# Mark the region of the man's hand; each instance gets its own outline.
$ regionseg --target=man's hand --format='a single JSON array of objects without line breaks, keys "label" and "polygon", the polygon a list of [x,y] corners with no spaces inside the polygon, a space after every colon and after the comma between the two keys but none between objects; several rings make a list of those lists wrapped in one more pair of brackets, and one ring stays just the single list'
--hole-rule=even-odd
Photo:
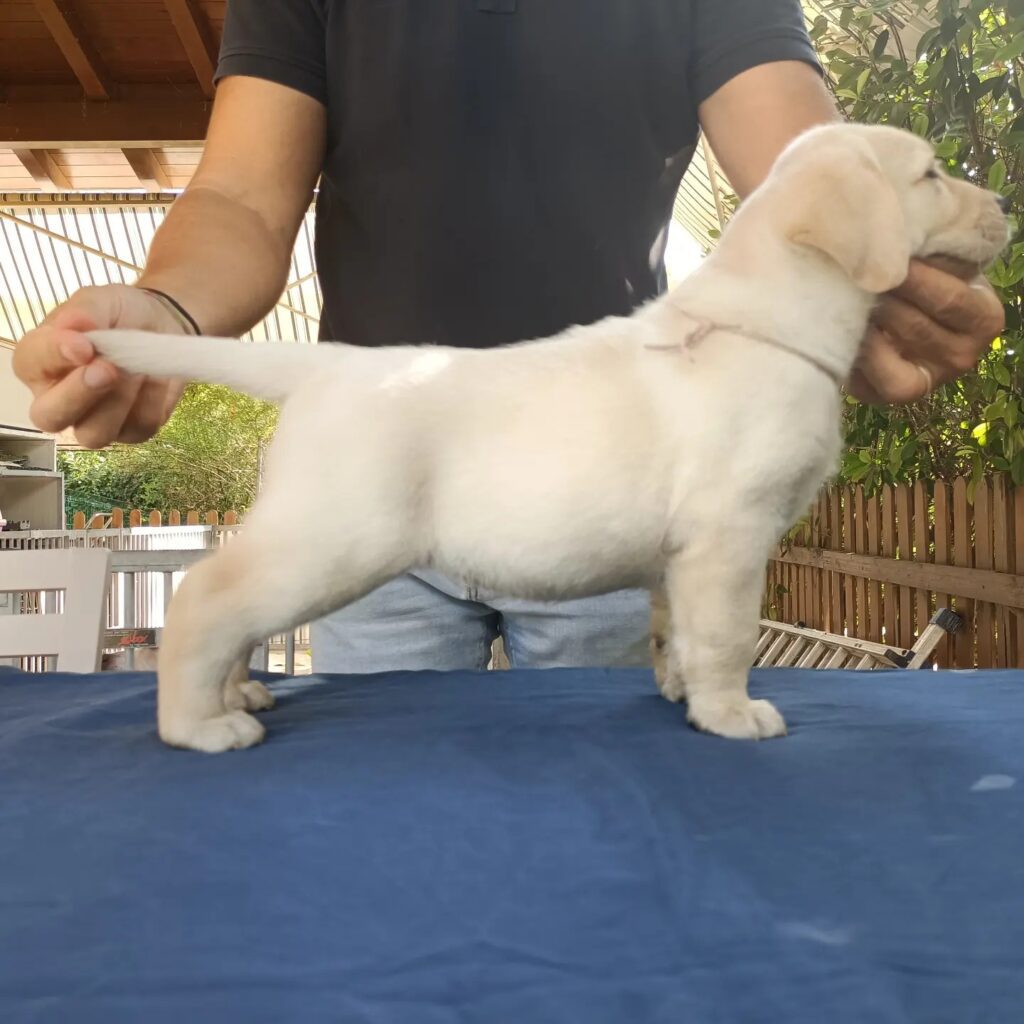
[{"label": "man's hand", "polygon": [[31,420],[42,430],[54,433],[73,427],[79,443],[88,448],[100,448],[116,441],[137,442],[151,438],[169,418],[184,388],[180,383],[126,376],[105,360],[95,359],[95,351],[83,332],[105,328],[131,328],[181,334],[182,327],[157,298],[131,286],[113,285],[82,289],[48,316],[41,326],[25,335],[13,351],[14,374],[30,388],[35,398],[30,410]]},{"label": "man's hand", "polygon": [[975,279],[977,268],[947,258],[912,262],[906,282],[880,301],[847,389],[857,398],[874,404],[905,403],[920,400],[937,387],[973,369],[1005,326],[1004,309],[989,283]]}]

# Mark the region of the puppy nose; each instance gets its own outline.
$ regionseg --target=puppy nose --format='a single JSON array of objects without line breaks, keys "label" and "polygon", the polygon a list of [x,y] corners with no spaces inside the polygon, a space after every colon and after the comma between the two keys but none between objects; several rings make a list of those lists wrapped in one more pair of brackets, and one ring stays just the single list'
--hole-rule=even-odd
[{"label": "puppy nose", "polygon": [[1009,197],[1003,195],[997,196],[997,203],[999,207],[1004,214],[1009,214],[1011,210],[1011,201]]}]

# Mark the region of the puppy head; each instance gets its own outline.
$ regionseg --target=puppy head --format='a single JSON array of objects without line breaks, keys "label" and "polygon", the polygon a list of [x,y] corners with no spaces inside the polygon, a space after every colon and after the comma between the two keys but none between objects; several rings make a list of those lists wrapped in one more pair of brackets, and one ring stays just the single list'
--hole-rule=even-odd
[{"label": "puppy head", "polygon": [[833,125],[804,133],[781,155],[767,182],[782,212],[782,229],[788,241],[820,252],[837,264],[859,288],[877,294],[893,289],[905,279],[911,257],[952,256],[983,268],[1008,244],[1008,230],[1002,199],[994,193],[948,176],[927,142],[908,132],[883,126]]}]

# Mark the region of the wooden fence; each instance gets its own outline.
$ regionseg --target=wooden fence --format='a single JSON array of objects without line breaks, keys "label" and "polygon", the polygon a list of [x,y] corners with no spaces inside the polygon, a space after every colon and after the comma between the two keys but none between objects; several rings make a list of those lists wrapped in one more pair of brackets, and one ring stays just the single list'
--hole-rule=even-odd
[{"label": "wooden fence", "polygon": [[909,649],[938,606],[952,608],[964,619],[964,630],[941,644],[936,656],[943,667],[1024,667],[1024,488],[1012,488],[1001,478],[980,482],[972,496],[966,480],[885,487],[881,493],[868,498],[860,487],[832,487],[822,492],[807,521],[769,564],[764,611],[768,618],[888,644],[899,649]]},{"label": "wooden fence", "polygon": [[165,519],[162,511],[154,510],[144,514],[140,509],[125,510],[115,507],[110,513],[98,514],[88,517],[82,512],[75,513],[72,523],[72,530],[121,529],[127,527],[198,526],[237,526],[240,520],[236,511],[209,511],[202,513],[197,510],[189,510],[183,514],[180,510],[169,510]]},{"label": "wooden fence", "polygon": [[[980,482],[972,495],[966,480],[885,487],[880,494],[867,497],[861,487],[834,487],[823,490],[805,523],[769,564],[764,615],[776,620],[909,650],[938,607],[950,607],[964,619],[964,630],[940,645],[936,658],[945,667],[1024,667],[1024,488],[1011,488],[1002,477]],[[88,519],[80,512],[74,517],[73,530],[117,530],[125,527],[238,526],[240,517],[233,511],[144,512],[118,509]]]}]

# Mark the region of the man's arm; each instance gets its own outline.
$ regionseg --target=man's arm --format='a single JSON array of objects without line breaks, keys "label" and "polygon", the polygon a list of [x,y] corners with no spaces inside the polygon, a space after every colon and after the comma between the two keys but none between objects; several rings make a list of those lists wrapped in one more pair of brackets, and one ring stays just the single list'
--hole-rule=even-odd
[{"label": "man's arm", "polygon": [[[1004,326],[1004,309],[989,285],[962,281],[969,268],[938,267],[914,261],[905,284],[882,300],[848,388],[861,400],[882,403],[910,402],[923,398],[931,388],[972,370]],[[757,66],[731,79],[700,105],[700,120],[711,145],[738,195],[744,198],[763,181],[778,155],[795,136],[813,127],[838,120],[836,108],[818,73],[807,63],[784,61]]]},{"label": "man's arm", "polygon": [[796,136],[813,127],[839,121],[838,111],[818,72],[808,64],[796,61],[782,61],[754,67],[733,78],[704,101],[699,108],[699,118],[710,145],[738,196],[743,199],[764,180],[778,156]]},{"label": "man's arm", "polygon": [[219,88],[203,157],[188,189],[175,204],[154,240],[140,285],[166,291],[188,309],[207,334],[238,335],[251,327],[271,310],[285,288],[294,243],[321,170],[325,140],[325,110],[321,104],[304,94],[261,79],[236,77],[224,80]]},{"label": "man's arm", "polygon": [[[203,159],[188,189],[171,208],[152,244],[144,273],[137,284],[166,292],[187,309],[206,333],[238,335],[260,320],[273,306],[285,287],[292,248],[321,168],[325,139],[325,110],[318,101],[296,90],[255,78],[227,78],[219,88]],[[167,382],[125,377],[95,355],[83,332],[94,328],[127,327],[174,332],[183,329],[161,302],[134,286],[115,285],[80,290],[17,344],[14,370],[36,395],[30,414],[39,428],[54,432],[73,426],[82,445],[99,448],[116,440],[137,441],[151,436],[168,419],[181,390]]]}]

